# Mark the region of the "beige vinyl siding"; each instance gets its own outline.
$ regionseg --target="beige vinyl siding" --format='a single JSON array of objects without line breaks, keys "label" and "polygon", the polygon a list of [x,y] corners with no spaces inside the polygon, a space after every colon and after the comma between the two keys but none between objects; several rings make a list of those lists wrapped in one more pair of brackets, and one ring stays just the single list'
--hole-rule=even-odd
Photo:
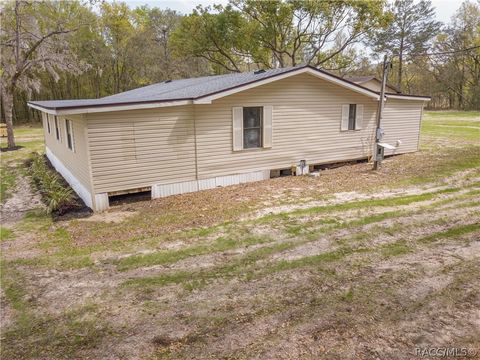
[{"label": "beige vinyl siding", "polygon": [[178,106],[165,108],[90,114],[88,116],[88,130],[91,164],[95,193],[109,192],[147,187],[156,184],[161,184],[196,180],[195,165],[194,115],[192,106]]},{"label": "beige vinyl siding", "polygon": [[382,120],[382,127],[385,131],[385,135],[383,141],[395,146],[398,139],[403,143],[395,150],[386,150],[385,153],[388,154],[397,153],[395,154],[417,151],[419,144],[419,135],[422,112],[424,101],[417,101],[394,99],[388,99],[385,104]]},{"label": "beige vinyl siding", "polygon": [[[60,134],[60,141],[56,139],[55,125],[54,116],[42,112],[43,125],[45,140],[45,144],[51,151],[87,190],[91,192],[90,170],[89,166],[86,133],[86,120],[80,115],[65,116],[72,121],[73,133],[74,152],[67,147],[66,138],[65,117],[58,115],[58,122]],[[51,133],[47,132],[47,117],[50,117],[50,125]]]},{"label": "beige vinyl siding", "polygon": [[[215,101],[210,105],[195,105],[197,137],[198,168],[199,178],[204,178],[267,169],[286,168],[304,158],[310,164],[369,157],[373,148],[375,119],[377,102],[373,99],[307,74],[300,74],[223,98]],[[242,106],[266,106],[273,105],[272,133],[272,148],[252,149],[233,152],[232,147],[232,108]],[[342,105],[347,104],[364,104],[363,123],[362,130],[352,131],[340,131],[341,127]]]}]

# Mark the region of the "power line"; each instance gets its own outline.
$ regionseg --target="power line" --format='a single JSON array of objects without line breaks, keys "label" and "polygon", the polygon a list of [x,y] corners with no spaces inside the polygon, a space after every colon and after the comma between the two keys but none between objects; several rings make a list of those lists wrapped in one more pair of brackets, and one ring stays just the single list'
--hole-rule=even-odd
[{"label": "power line", "polygon": [[450,51],[442,52],[430,53],[420,54],[408,55],[411,57],[430,56],[441,55],[456,54],[454,53],[466,52],[480,48],[480,45],[479,45],[463,49]]}]

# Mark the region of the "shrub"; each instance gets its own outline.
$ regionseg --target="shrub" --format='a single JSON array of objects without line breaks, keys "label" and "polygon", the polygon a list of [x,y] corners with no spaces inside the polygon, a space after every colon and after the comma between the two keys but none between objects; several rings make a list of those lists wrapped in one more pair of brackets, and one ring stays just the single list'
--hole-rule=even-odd
[{"label": "shrub", "polygon": [[46,204],[48,213],[56,212],[61,215],[70,209],[77,206],[77,200],[72,190],[63,180],[56,171],[49,167],[44,156],[38,153],[33,153],[27,164],[28,172],[32,179],[35,185],[42,195],[43,200]]}]

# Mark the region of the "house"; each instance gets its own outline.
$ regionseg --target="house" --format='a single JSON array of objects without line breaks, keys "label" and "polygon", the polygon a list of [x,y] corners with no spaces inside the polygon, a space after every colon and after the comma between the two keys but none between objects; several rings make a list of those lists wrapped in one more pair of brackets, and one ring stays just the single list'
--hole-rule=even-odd
[{"label": "house", "polygon": [[[380,92],[381,88],[381,80],[371,74],[370,76],[355,76],[345,77],[345,80],[349,81],[375,91]],[[398,89],[390,84],[386,84],[385,88],[385,92],[394,94],[396,93],[399,94],[400,92]]]},{"label": "house", "polygon": [[[171,80],[98,99],[46,101],[31,101],[28,106],[42,111],[45,136],[46,154],[54,166],[89,207],[97,212],[109,207],[109,196],[150,190],[153,198],[270,178],[271,170],[288,169],[302,161],[308,165],[368,158],[372,156],[379,92],[312,67],[303,65],[294,67],[178,80]],[[387,92],[382,127],[385,132],[384,142],[395,145],[393,150],[385,150],[386,155],[417,151],[419,143],[419,131],[423,107],[429,97],[398,94]]]}]

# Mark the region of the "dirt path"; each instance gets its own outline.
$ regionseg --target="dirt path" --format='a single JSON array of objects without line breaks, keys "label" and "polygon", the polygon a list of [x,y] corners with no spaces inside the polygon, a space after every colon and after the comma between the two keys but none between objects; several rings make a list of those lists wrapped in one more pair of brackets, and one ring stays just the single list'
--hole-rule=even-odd
[{"label": "dirt path", "polygon": [[8,198],[4,204],[0,204],[1,220],[2,226],[11,227],[21,220],[27,211],[44,207],[39,193],[33,191],[33,190],[28,179],[17,170],[17,175],[16,186],[11,196]]}]

